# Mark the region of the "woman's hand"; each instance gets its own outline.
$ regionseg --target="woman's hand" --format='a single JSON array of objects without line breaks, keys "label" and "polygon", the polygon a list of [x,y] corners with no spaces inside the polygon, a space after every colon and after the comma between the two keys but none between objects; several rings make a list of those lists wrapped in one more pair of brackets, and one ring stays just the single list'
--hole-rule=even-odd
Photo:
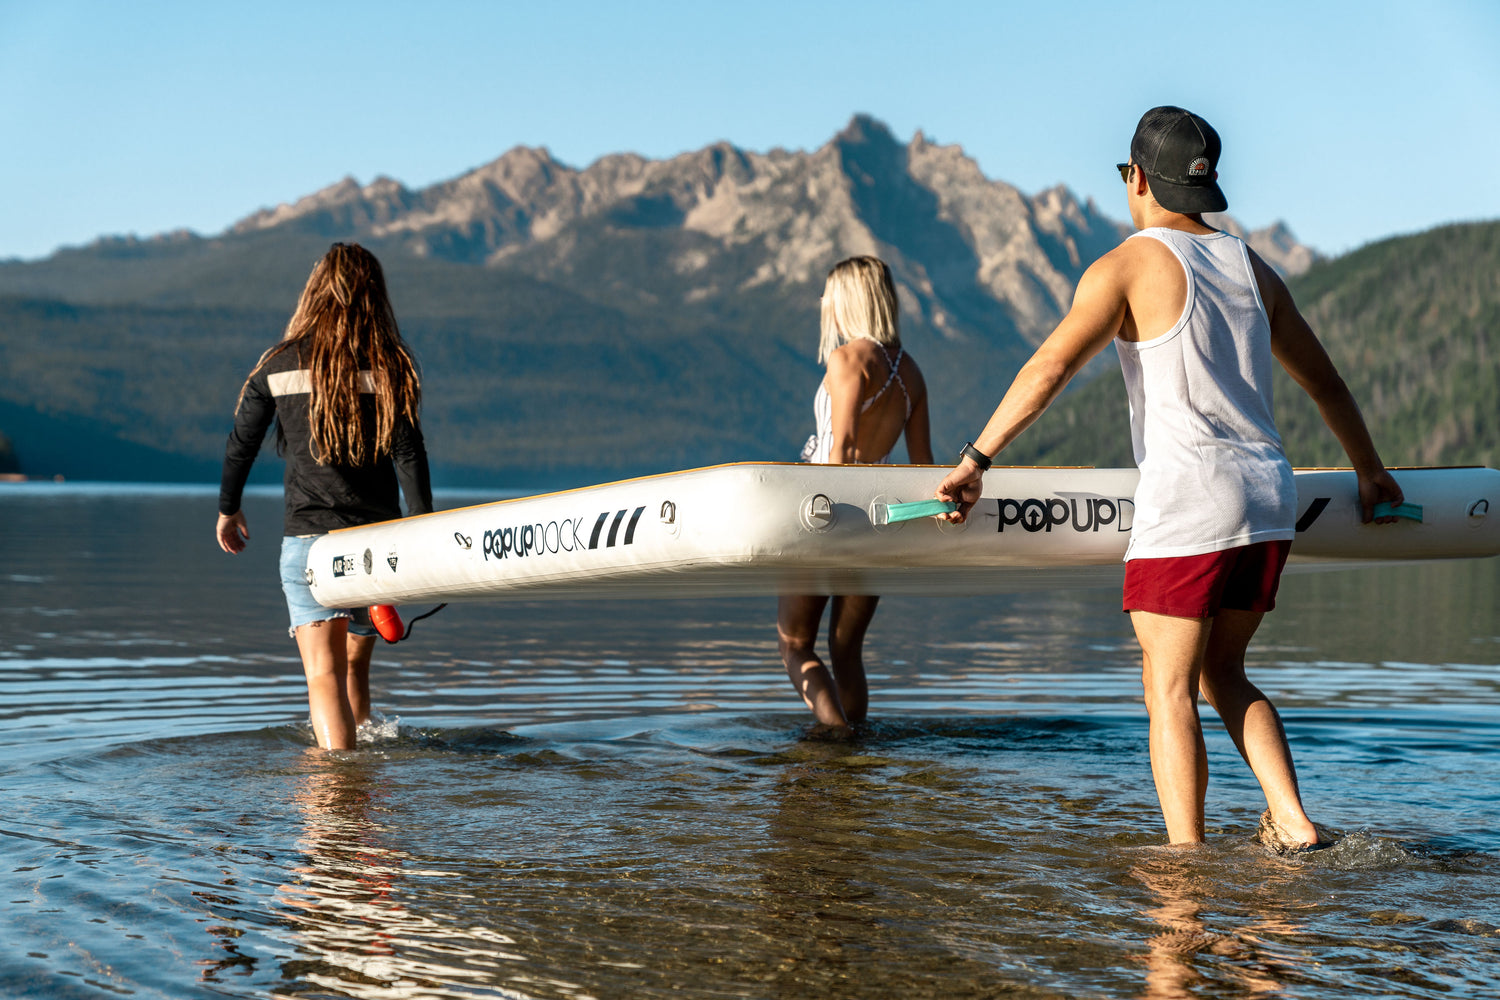
[{"label": "woman's hand", "polygon": [[250,534],[244,512],[240,511],[230,515],[218,515],[216,533],[221,549],[227,553],[236,554],[244,550]]}]

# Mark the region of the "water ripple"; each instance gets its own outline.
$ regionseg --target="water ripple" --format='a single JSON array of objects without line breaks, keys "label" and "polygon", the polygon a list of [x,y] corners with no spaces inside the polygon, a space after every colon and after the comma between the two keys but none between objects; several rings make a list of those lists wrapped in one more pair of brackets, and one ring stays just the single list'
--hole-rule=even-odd
[{"label": "water ripple", "polygon": [[[372,687],[385,717],[349,752],[313,751],[300,667],[281,620],[273,546],[230,560],[180,529],[212,515],[212,494],[77,497],[62,491],[37,502],[0,499],[8,575],[0,576],[0,994],[47,996],[646,997],[1297,997],[1301,1000],[1500,995],[1500,685],[1497,563],[1288,579],[1248,667],[1281,706],[1310,812],[1341,836],[1330,849],[1278,858],[1250,840],[1263,804],[1258,786],[1208,711],[1208,844],[1193,850],[1163,849],[1134,645],[1112,593],[1022,594],[979,601],[884,600],[868,643],[873,719],[853,742],[816,739],[774,653],[774,602],[669,602],[612,606],[451,607],[413,641],[379,649]],[[254,523],[275,524],[273,500],[251,500]]]}]

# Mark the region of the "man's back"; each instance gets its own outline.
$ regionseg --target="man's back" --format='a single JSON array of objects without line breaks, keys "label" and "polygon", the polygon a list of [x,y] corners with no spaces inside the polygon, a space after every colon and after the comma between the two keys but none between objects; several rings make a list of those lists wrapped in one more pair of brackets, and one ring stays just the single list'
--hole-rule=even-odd
[{"label": "man's back", "polygon": [[[1169,328],[1152,336],[1116,343],[1130,401],[1130,422],[1136,460],[1142,471],[1129,559],[1194,555],[1293,536],[1295,486],[1272,418],[1270,327],[1244,243],[1217,231],[1201,234],[1169,228],[1149,228],[1133,236],[1130,243],[1155,243],[1169,251],[1185,282],[1178,314]],[[1132,287],[1130,298],[1133,306],[1146,294],[1160,298],[1160,289],[1143,293]]]}]

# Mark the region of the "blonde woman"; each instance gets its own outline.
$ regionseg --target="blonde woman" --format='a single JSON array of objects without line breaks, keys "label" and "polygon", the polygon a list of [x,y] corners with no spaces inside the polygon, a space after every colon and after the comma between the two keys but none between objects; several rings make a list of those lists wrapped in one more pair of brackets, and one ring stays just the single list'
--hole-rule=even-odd
[{"label": "blonde woman", "polygon": [[[822,299],[819,359],[827,368],[814,400],[816,431],[803,450],[802,461],[827,464],[884,463],[904,432],[910,462],[929,465],[932,461],[926,385],[918,366],[900,343],[897,294],[888,266],[876,257],[862,256],[843,260],[829,272]],[[879,598],[873,595],[833,596],[829,633],[830,668],[816,655],[815,646],[827,595],[781,597],[778,607],[779,648],[791,681],[820,724],[844,733],[867,716],[868,695],[861,647]]]},{"label": "blonde woman", "polygon": [[329,530],[401,517],[397,483],[412,514],[431,512],[432,502],[426,453],[418,421],[420,390],[415,358],[400,336],[378,260],[360,245],[337,243],[315,265],[282,340],[262,356],[241,390],[224,462],[216,534],[222,550],[235,555],[244,549],[250,534],[240,503],[247,476],[271,422],[276,420],[278,450],[286,459],[284,536],[281,553],[281,580],[306,678],[313,729],[320,748],[343,749],[354,747],[356,726],[369,718],[369,666],[375,635],[362,609],[327,609],[315,602],[305,577],[307,554],[315,538]]}]

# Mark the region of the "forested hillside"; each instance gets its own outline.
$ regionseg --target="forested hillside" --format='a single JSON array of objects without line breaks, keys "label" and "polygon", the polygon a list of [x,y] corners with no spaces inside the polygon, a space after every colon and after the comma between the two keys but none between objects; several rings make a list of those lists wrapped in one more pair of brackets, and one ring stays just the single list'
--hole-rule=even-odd
[{"label": "forested hillside", "polygon": [[[816,291],[804,293],[814,308],[787,309],[776,295],[746,293],[738,316],[727,321],[706,310],[659,311],[599,304],[528,276],[456,265],[425,265],[389,267],[396,308],[415,302],[401,324],[424,369],[423,425],[439,482],[454,485],[570,485],[597,478],[741,459],[791,459],[800,447],[816,381]],[[0,296],[0,367],[8,381],[0,395],[0,429],[11,438],[25,473],[72,478],[216,481],[238,387],[261,353],[278,339],[288,315],[279,311],[187,306],[88,305]],[[480,315],[445,315],[438,300],[463,307],[490,301]],[[275,462],[263,460],[257,467],[258,482],[280,476]],[[912,336],[920,342],[930,335],[913,323]],[[279,299],[295,303],[295,286]]]},{"label": "forested hillside", "polygon": [[[736,297],[737,310],[684,304],[669,310],[595,301],[532,275],[412,260],[391,268],[394,299],[408,309],[405,330],[426,368],[426,424],[441,479],[452,483],[541,485],[740,459],[791,459],[807,429],[811,391],[816,384],[816,285],[749,290]],[[75,478],[215,479],[233,398],[245,372],[286,322],[282,310],[200,306],[86,305],[0,296],[0,365],[11,387],[46,405],[0,399],[0,430],[10,438],[26,472]],[[1500,464],[1500,222],[1449,226],[1368,246],[1339,259],[1318,263],[1289,286],[1362,405],[1386,461],[1395,464]],[[1005,464],[1131,465],[1123,387],[1111,351],[1093,380],[1072,390],[1005,453]],[[949,340],[916,317],[908,317],[907,344],[925,366],[932,387],[936,446],[943,457],[983,424],[1022,358],[989,345]],[[1276,409],[1289,455],[1297,465],[1344,464],[1342,452],[1305,396],[1277,370]],[[52,446],[45,465],[26,467],[26,440],[45,440]],[[685,237],[642,234],[637,255],[642,260],[663,252],[651,244]],[[301,263],[281,278],[286,303],[294,300]],[[322,238],[304,236],[303,256],[314,253]],[[275,478],[276,463],[262,462],[259,479]],[[15,465],[0,443],[0,473]]]},{"label": "forested hillside", "polygon": [[[1366,246],[1343,257],[1315,264],[1307,273],[1288,282],[1291,291],[1358,400],[1385,461],[1390,465],[1477,464],[1500,468],[1500,222],[1447,226]],[[1094,381],[1066,395],[1003,455],[1006,464],[1131,465],[1124,387],[1116,363]],[[1298,466],[1346,465],[1347,459],[1306,395],[1277,368],[1276,413],[1289,457]],[[976,428],[989,415],[976,413]]]}]

